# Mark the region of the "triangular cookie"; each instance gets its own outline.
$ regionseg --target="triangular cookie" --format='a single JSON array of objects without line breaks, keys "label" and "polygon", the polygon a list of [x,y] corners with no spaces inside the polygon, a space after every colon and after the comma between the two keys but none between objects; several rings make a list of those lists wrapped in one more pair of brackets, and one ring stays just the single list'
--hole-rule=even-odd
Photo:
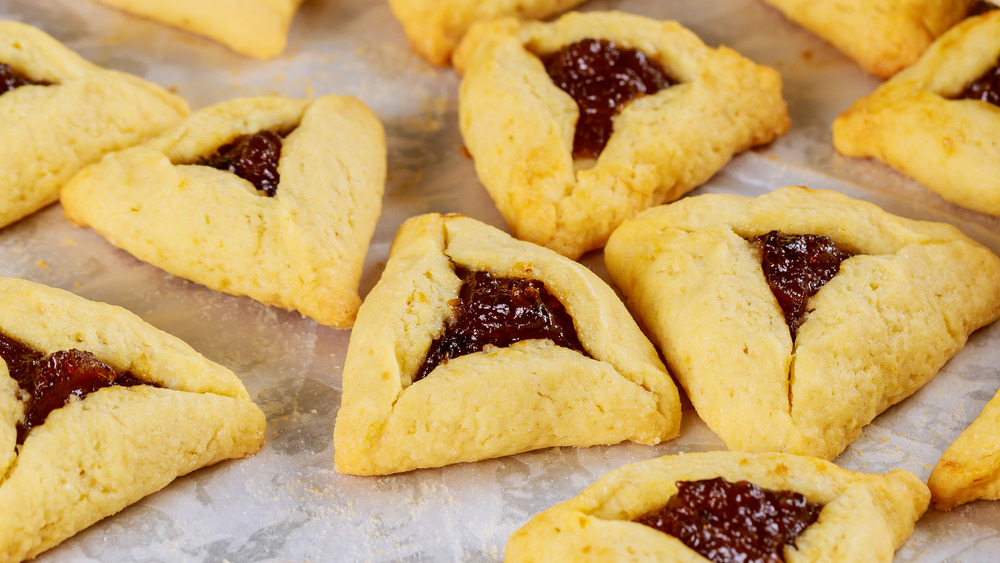
[{"label": "triangular cookie", "polygon": [[219,42],[239,53],[261,59],[270,59],[282,53],[286,46],[288,31],[295,14],[303,0],[98,0],[118,9],[174,26]]},{"label": "triangular cookie", "polygon": [[[875,206],[835,193],[789,186],[755,199],[728,195],[705,195],[653,209],[622,225],[610,239],[604,255],[611,276],[654,339],[701,417],[733,451],[782,451],[832,459],[851,443],[877,414],[913,393],[964,345],[970,333],[1000,316],[1000,259],[947,224],[914,221],[890,215]],[[793,235],[823,235],[854,255],[841,263],[837,274],[807,301],[807,313],[794,340],[782,310],[762,271],[761,252],[748,240],[775,230]]]},{"label": "triangular cookie", "polygon": [[[678,492],[678,483],[721,478],[733,483],[744,481],[765,489],[795,493],[804,496],[808,502],[822,504],[817,520],[808,525],[794,540],[794,544],[777,553],[779,560],[794,563],[892,562],[894,553],[912,533],[916,522],[928,507],[930,496],[926,486],[915,475],[900,469],[884,475],[853,472],[814,458],[784,454],[751,454],[732,452],[709,452],[668,456],[630,464],[609,473],[574,497],[537,515],[510,537],[505,550],[505,561],[642,561],[703,562],[707,559],[674,536],[635,521],[641,517],[666,505]],[[738,543],[730,550],[723,548],[717,561],[760,561],[768,559],[749,557],[741,560]],[[702,517],[724,516],[717,497]],[[720,538],[709,536],[700,544],[707,548],[716,545]],[[746,513],[751,513],[758,507],[751,500],[745,506]],[[733,529],[742,524],[740,517],[726,523]],[[754,523],[767,516],[754,516]]]},{"label": "triangular cookie", "polygon": [[1000,394],[997,394],[985,407],[980,415],[945,451],[931,472],[928,482],[937,510],[949,510],[959,505],[979,499],[1000,500],[1000,441],[997,436],[1000,425]]},{"label": "triangular cookie", "polygon": [[517,17],[521,19],[544,19],[570,9],[584,1],[582,0],[478,0],[391,0],[390,5],[393,12],[402,25],[414,51],[427,60],[437,65],[447,65],[456,46],[471,26],[477,22],[488,21],[502,17]]},{"label": "triangular cookie", "polygon": [[[344,391],[335,429],[335,464],[338,471],[355,474],[384,474],[501,456],[545,447],[608,444],[627,440],[653,444],[676,436],[680,426],[679,394],[657,355],[610,287],[585,267],[545,249],[516,240],[494,228],[465,217],[430,214],[410,219],[398,231],[383,277],[365,300],[352,333],[343,375]],[[453,357],[414,382],[434,342],[446,333],[461,306],[462,281],[456,274],[458,268],[504,278],[539,280],[570,317],[583,352],[559,346],[549,339],[525,339],[506,347],[487,345],[480,351]]]},{"label": "triangular cookie", "polygon": [[[114,154],[77,175],[61,192],[67,217],[76,224],[89,225],[132,255],[174,274],[224,292],[248,296],[263,303],[297,310],[325,325],[350,327],[360,302],[357,290],[367,248],[380,212],[386,167],[385,136],[380,124],[368,108],[356,99],[329,95],[314,100],[295,100],[273,97],[232,100],[203,109],[175,128],[140,146]],[[272,198],[235,173],[199,164],[244,136],[262,132],[280,137],[280,155],[275,172],[280,175]]]},{"label": "triangular cookie", "polygon": [[963,99],[963,92],[969,85],[981,77],[993,82],[1000,62],[1000,9],[967,19],[936,41],[916,64],[883,84],[874,92],[857,101],[833,122],[833,142],[838,151],[849,156],[874,158],[913,178],[945,199],[962,206],[1000,217],[1000,152],[996,134],[1000,129],[1000,96],[994,96],[992,103],[978,99]]},{"label": "triangular cookie", "polygon": [[15,448],[16,425],[25,412],[26,394],[11,378],[5,361],[0,363],[0,559],[13,562],[32,557],[99,520],[166,486],[176,477],[224,459],[250,455],[258,450],[264,439],[264,415],[248,397],[247,391],[231,371],[202,357],[182,341],[156,329],[124,309],[83,299],[67,292],[12,278],[0,278],[0,332],[43,354],[75,349],[89,353],[118,372],[126,372],[144,384],[101,388],[50,412],[45,420],[28,431],[22,445]]},{"label": "triangular cookie", "polygon": [[[0,21],[0,98],[0,219],[0,228],[57,201],[60,187],[85,165],[97,161],[105,153],[136,144],[178,122],[188,113],[187,103],[155,85],[128,74],[101,68],[88,62],[47,34],[26,24],[12,21]],[[19,85],[8,90],[8,84]]]},{"label": "triangular cookie", "polygon": [[779,10],[787,17],[828,41],[858,63],[864,70],[881,78],[888,78],[915,62],[935,39],[965,17],[976,0],[763,0]]},{"label": "triangular cookie", "polygon": [[[678,23],[615,12],[569,13],[552,23],[526,22],[504,19],[474,26],[455,53],[455,66],[464,73],[459,100],[460,126],[465,144],[475,161],[477,173],[515,235],[574,258],[591,249],[602,247],[615,226],[644,208],[674,200],[709,179],[738,152],[773,140],[790,126],[777,71],[758,65],[725,47],[712,49]],[[625,58],[641,60],[648,66],[657,65],[673,85],[619,104],[620,112],[610,117],[613,132],[596,159],[573,157],[581,112],[575,98],[554,83],[541,59],[588,40],[613,43],[616,50],[637,51]],[[634,89],[651,92],[645,84]],[[582,69],[568,75],[587,75]]]}]

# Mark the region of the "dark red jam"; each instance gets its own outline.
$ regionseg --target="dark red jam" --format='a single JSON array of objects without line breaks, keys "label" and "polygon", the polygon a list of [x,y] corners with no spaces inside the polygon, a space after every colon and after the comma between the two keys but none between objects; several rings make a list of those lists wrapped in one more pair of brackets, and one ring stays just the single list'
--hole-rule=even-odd
[{"label": "dark red jam", "polygon": [[842,262],[854,255],[841,249],[828,237],[817,235],[791,235],[772,230],[769,234],[751,238],[751,243],[761,250],[762,269],[771,289],[782,309],[794,339],[806,315],[808,300],[836,275]]},{"label": "dark red jam", "polygon": [[28,85],[50,85],[50,82],[40,81],[35,81],[28,78],[22,74],[16,71],[9,65],[5,63],[0,63],[0,95],[20,87]]},{"label": "dark red jam", "polygon": [[426,376],[438,365],[456,357],[480,351],[488,344],[500,347],[507,347],[521,340],[536,339],[549,339],[557,345],[586,353],[578,337],[572,319],[558,299],[539,281],[520,278],[496,277],[487,272],[457,268],[456,273],[463,281],[459,297],[450,304],[454,316],[447,326],[444,334],[433,342],[424,363],[414,378],[414,383]]},{"label": "dark red jam", "polygon": [[74,349],[59,351],[46,355],[0,332],[0,356],[6,364],[10,375],[29,396],[23,421],[17,424],[17,443],[22,444],[32,428],[43,423],[50,412],[68,404],[72,397],[82,398],[99,389],[112,386],[131,386],[147,384],[128,372],[119,372],[96,358],[92,353]]},{"label": "dark red jam", "polygon": [[657,62],[641,51],[623,48],[608,40],[584,39],[557,52],[540,56],[547,72],[557,86],[569,94],[578,104],[580,111],[575,133],[573,153],[575,158],[597,158],[605,147],[613,131],[613,118],[622,107],[637,97],[653,94],[675,83]]},{"label": "dark red jam", "polygon": [[973,5],[970,9],[967,15],[968,17],[980,15],[998,8],[997,6],[989,2],[983,1],[985,0],[981,0]]},{"label": "dark red jam", "polygon": [[1000,60],[998,60],[996,65],[968,84],[965,88],[955,99],[968,99],[984,101],[1000,107]]},{"label": "dark red jam", "polygon": [[677,483],[678,492],[664,507],[641,516],[634,521],[674,536],[690,548],[710,560],[720,563],[742,562],[749,563],[775,563],[784,561],[783,551],[785,546],[794,544],[796,538],[819,517],[823,504],[809,502],[803,495],[795,492],[764,489],[745,480],[733,483],[721,478]]},{"label": "dark red jam", "polygon": [[240,135],[230,142],[218,148],[213,155],[201,159],[195,163],[231,172],[250,182],[259,190],[271,197],[276,195],[279,179],[278,166],[283,140],[291,131],[277,132],[266,129],[250,135]]}]

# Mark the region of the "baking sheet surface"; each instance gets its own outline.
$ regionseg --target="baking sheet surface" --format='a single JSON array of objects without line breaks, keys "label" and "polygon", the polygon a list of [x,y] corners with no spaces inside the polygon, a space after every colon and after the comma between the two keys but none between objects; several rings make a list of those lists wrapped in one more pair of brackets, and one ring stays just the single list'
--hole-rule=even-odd
[{"label": "baking sheet surface", "polygon": [[[689,408],[679,438],[652,448],[631,444],[583,449],[561,448],[380,478],[344,477],[333,470],[332,434],[341,393],[341,373],[350,332],[324,327],[300,315],[209,290],[136,260],[90,230],[70,226],[58,203],[0,232],[0,275],[22,277],[128,308],[152,324],[182,338],[206,356],[235,370],[268,417],[267,443],[259,454],[197,471],[86,530],[39,557],[39,561],[425,561],[493,561],[501,559],[506,538],[534,514],[575,494],[604,473],[626,463],[671,453],[721,449],[723,445]],[[387,129],[389,172],[384,208],[368,256],[361,290],[365,294],[378,279],[396,228],[408,217],[430,211],[463,213],[503,228],[503,222],[463,153],[456,115],[459,78],[453,71],[433,67],[413,55],[384,0],[307,0],[294,21],[286,54],[266,63],[241,57],[210,41],[112,10],[91,0],[0,0],[0,17],[34,23],[98,65],[131,72],[176,90],[196,109],[227,98],[274,93],[294,97],[332,93],[356,96],[372,107]],[[881,164],[836,156],[829,139],[832,118],[879,84],[841,54],[757,0],[593,0],[583,10],[615,9],[680,21],[713,46],[724,44],[782,72],[793,129],[773,144],[737,157],[695,194],[712,192],[757,195],[791,183],[838,190],[909,217],[950,222],[995,251],[1000,250],[1000,221],[952,205]],[[974,334],[965,348],[922,390],[877,418],[835,462],[846,468],[876,473],[904,467],[925,480],[941,453],[982,408],[1000,384],[1000,326],[991,326]],[[1000,548],[1000,502],[977,502],[945,513],[927,512],[896,561],[992,561]],[[590,253],[582,261],[606,277],[600,253]]]}]

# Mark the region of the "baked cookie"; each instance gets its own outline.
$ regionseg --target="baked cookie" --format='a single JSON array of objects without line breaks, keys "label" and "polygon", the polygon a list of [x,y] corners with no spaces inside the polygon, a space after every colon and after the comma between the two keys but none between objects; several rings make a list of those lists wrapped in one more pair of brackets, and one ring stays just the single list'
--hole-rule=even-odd
[{"label": "baked cookie", "polygon": [[975,500],[985,499],[994,500],[1000,499],[1000,448],[998,448],[997,429],[1000,425],[1000,394],[998,394],[985,407],[977,419],[965,430],[945,452],[932,470],[928,483],[938,510],[949,510],[959,505]]},{"label": "baked cookie", "polygon": [[60,290],[9,277],[0,280],[0,407],[0,560],[18,561],[35,556],[95,522],[166,486],[176,477],[225,459],[246,456],[258,451],[264,440],[265,416],[249,398],[246,389],[231,371],[202,357],[185,343],[152,327],[125,309],[87,300]]},{"label": "baked cookie", "polygon": [[[930,496],[926,486],[911,473],[897,469],[885,475],[852,472],[818,459],[784,454],[751,454],[732,452],[711,452],[668,456],[631,464],[610,472],[576,496],[537,515],[510,537],[505,550],[505,561],[665,561],[688,562],[720,561],[855,562],[892,562],[894,551],[911,535],[915,523],[928,507]],[[767,517],[802,511],[803,504],[812,509],[796,528],[791,541],[780,542],[768,557],[739,558],[737,554],[752,553],[753,541],[786,528],[763,520]],[[760,503],[777,509],[769,514],[751,502],[741,505],[739,500],[729,496],[713,498],[712,509],[698,514],[698,491],[725,491],[724,482],[736,484],[729,489],[742,490],[755,501],[763,496],[757,488],[776,494],[785,501]],[[761,512],[752,516],[737,518],[722,522],[723,531],[717,533],[714,520],[730,506],[743,506],[746,513]],[[683,540],[691,530],[662,524],[685,524],[690,522],[703,548],[691,548]],[[741,524],[748,521],[759,527],[755,535],[739,535]],[[734,542],[725,542],[726,537],[739,538]]]},{"label": "baked cookie", "polygon": [[261,59],[271,59],[284,51],[290,26],[295,14],[303,0],[172,0],[168,2],[160,0],[98,0],[103,3],[124,11],[170,25],[220,42],[238,53]]},{"label": "baked cookie", "polygon": [[788,18],[828,41],[856,62],[866,71],[881,78],[887,78],[914,63],[935,39],[966,16],[978,0],[763,0],[779,10]]},{"label": "baked cookie", "polygon": [[429,214],[407,220],[397,233],[384,273],[361,307],[350,341],[343,374],[343,397],[335,428],[335,467],[339,472],[364,475],[385,474],[502,456],[544,447],[607,444],[628,440],[652,445],[679,433],[680,411],[678,392],[655,351],[610,287],[583,266],[540,247],[514,239],[499,230],[466,217]]},{"label": "baked cookie", "polygon": [[[859,100],[833,122],[833,141],[837,150],[848,156],[873,157],[912,177],[950,202],[1000,217],[1000,143],[997,139],[1000,123],[1000,85],[997,68],[1000,63],[1000,9],[964,21],[939,39],[915,65],[886,82],[871,94]],[[963,95],[972,98],[979,85],[979,99],[963,99]],[[989,92],[993,92],[992,104],[987,100]]]},{"label": "baked cookie", "polygon": [[947,224],[914,221],[888,214],[873,205],[835,193],[788,186],[755,199],[728,195],[705,195],[649,210],[622,225],[612,236],[604,253],[609,273],[660,348],[667,363],[685,389],[699,415],[732,450],[785,452],[831,459],[839,454],[877,414],[913,393],[964,345],[970,333],[1000,316],[1000,259]]},{"label": "baked cookie", "polygon": [[523,19],[543,19],[560,13],[579,5],[584,0],[390,0],[391,9],[402,25],[414,51],[427,60],[438,65],[447,65],[454,49],[469,28],[476,22],[488,21],[502,17],[517,17]]},{"label": "baked cookie", "polygon": [[366,252],[381,208],[386,169],[384,130],[366,105],[352,98],[329,95],[311,101],[269,97],[232,100],[201,110],[180,125],[138,147],[112,154],[78,174],[61,192],[67,218],[79,225],[88,225],[136,257],[179,276],[231,294],[246,295],[260,302],[298,311],[324,324],[342,328],[351,326],[360,301],[357,291]]},{"label": "baked cookie", "polygon": [[56,201],[60,187],[82,167],[98,160],[105,153],[136,144],[181,120],[188,112],[186,102],[157,86],[131,75],[101,68],[88,62],[45,33],[29,25],[12,21],[0,21],[0,186],[0,227],[10,224]]},{"label": "baked cookie", "polygon": [[[553,23],[520,23],[510,18],[474,26],[456,51],[455,67],[464,73],[459,100],[460,125],[465,144],[474,158],[478,175],[516,236],[550,248],[572,259],[604,244],[612,229],[641,209],[675,199],[707,180],[737,152],[770,141],[788,129],[789,121],[777,71],[756,64],[725,47],[711,49],[679,24],[615,12],[567,14]],[[607,67],[609,71],[592,76],[588,68]],[[621,75],[637,76],[643,80],[618,82]],[[576,98],[593,100],[581,111]],[[581,83],[571,80],[575,76],[590,78]],[[617,107],[617,113],[600,108]]]}]

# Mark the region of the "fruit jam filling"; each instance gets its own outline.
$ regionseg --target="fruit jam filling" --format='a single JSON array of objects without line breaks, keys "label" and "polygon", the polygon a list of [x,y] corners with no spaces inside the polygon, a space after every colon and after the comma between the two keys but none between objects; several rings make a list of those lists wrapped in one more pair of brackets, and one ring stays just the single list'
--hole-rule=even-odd
[{"label": "fruit jam filling", "polygon": [[6,364],[11,377],[28,396],[24,419],[17,425],[17,443],[22,445],[31,429],[43,423],[52,411],[68,404],[73,398],[82,399],[98,389],[113,386],[132,386],[148,384],[128,372],[120,372],[96,358],[92,353],[75,349],[58,351],[47,355],[28,346],[0,332],[0,357]]},{"label": "fruit jam filling", "polygon": [[500,347],[507,347],[521,340],[534,339],[549,339],[557,345],[585,353],[571,318],[560,301],[539,281],[520,278],[496,277],[487,272],[457,268],[456,273],[463,281],[459,297],[450,304],[454,315],[444,334],[433,342],[424,363],[414,378],[414,382],[426,376],[438,365],[459,356],[480,351],[488,344]]}]

